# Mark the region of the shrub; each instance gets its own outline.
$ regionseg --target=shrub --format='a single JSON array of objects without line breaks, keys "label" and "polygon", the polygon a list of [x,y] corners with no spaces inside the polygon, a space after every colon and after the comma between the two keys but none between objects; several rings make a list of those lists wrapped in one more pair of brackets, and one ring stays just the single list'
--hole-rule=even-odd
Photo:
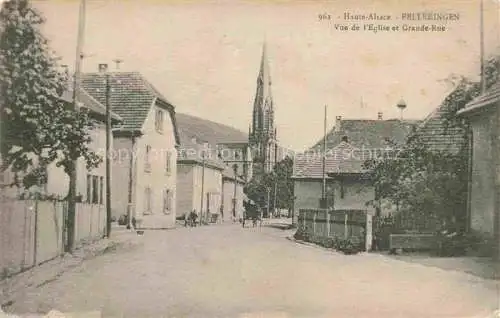
[{"label": "shrub", "polygon": [[300,226],[297,230],[295,234],[294,235],[294,239],[307,242],[311,241],[311,239],[305,228],[306,227]]},{"label": "shrub", "polygon": [[363,250],[363,249],[361,245],[361,241],[356,238],[352,238],[344,239],[337,238],[334,244],[335,244],[334,248],[339,251],[343,252],[345,254],[349,255],[358,253]]},{"label": "shrub", "polygon": [[334,248],[335,244],[334,238],[328,237],[322,237],[320,241],[320,245],[326,248]]}]

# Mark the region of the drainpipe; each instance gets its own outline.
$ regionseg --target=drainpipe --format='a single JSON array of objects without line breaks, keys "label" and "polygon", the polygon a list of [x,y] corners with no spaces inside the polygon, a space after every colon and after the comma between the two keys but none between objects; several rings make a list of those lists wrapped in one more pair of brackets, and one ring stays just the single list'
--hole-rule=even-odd
[{"label": "drainpipe", "polygon": [[131,146],[132,151],[130,155],[129,164],[129,174],[128,197],[128,207],[127,211],[128,219],[127,229],[132,229],[133,227],[132,219],[133,215],[133,187],[135,179],[134,168],[135,159],[134,161],[135,154],[136,142],[136,137],[132,135],[132,148]]},{"label": "drainpipe", "polygon": [[494,166],[493,168],[496,173],[494,173],[495,177],[494,184],[495,184],[494,193],[494,213],[493,218],[494,224],[493,228],[494,248],[494,260],[500,260],[500,161],[499,163],[500,157],[500,102],[497,101],[494,116],[494,125],[493,154],[493,162]]},{"label": "drainpipe", "polygon": [[472,157],[473,155],[473,139],[472,126],[469,122],[468,127],[468,133],[467,131],[468,139],[468,158],[467,167],[468,171],[467,180],[467,196],[466,219],[466,232],[469,233],[471,229],[471,224],[472,194],[471,196],[472,188],[473,161]]}]

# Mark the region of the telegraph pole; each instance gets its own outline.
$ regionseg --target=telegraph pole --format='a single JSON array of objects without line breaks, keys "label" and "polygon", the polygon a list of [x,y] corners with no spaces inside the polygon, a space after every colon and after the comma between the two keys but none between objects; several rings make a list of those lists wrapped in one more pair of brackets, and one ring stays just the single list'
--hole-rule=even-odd
[{"label": "telegraph pole", "polygon": [[485,56],[484,39],[484,0],[481,0],[480,5],[480,50],[481,72],[481,93],[484,94],[486,90],[486,75],[485,71],[486,71],[485,59],[484,54]]},{"label": "telegraph pole", "polygon": [[324,134],[323,145],[322,166],[322,182],[323,180],[322,189],[322,204],[321,208],[326,208],[326,178],[326,157],[327,137],[327,105],[325,105],[324,110]]},{"label": "telegraph pole", "polygon": [[237,194],[237,181],[238,183],[237,174],[237,169],[238,167],[236,163],[234,165],[233,163],[234,181],[234,185],[233,202],[233,218],[236,218],[236,206],[237,198],[236,200]]},{"label": "telegraph pole", "polygon": [[111,171],[110,157],[111,149],[111,132],[110,97],[111,92],[110,85],[110,75],[107,71],[107,64],[103,64],[102,66],[106,72],[106,106],[105,104],[106,112],[106,175],[106,237],[109,238],[111,234]]},{"label": "telegraph pole", "polygon": [[275,217],[276,215],[278,210],[276,205],[277,203],[277,190],[278,192],[277,181],[276,177],[275,175],[274,188],[274,205],[273,205],[275,212]]},{"label": "telegraph pole", "polygon": [[204,202],[204,187],[205,169],[205,153],[206,152],[202,151],[202,180],[201,191],[200,216],[200,226],[202,223],[203,212]]},{"label": "telegraph pole", "polygon": [[269,215],[270,209],[269,205],[270,203],[270,188],[271,187],[267,186],[267,217],[270,218],[270,213]]},{"label": "telegraph pole", "polygon": [[[68,205],[68,211],[66,228],[67,232],[66,251],[72,252],[74,244],[75,232],[76,206],[77,170],[78,160],[73,160],[72,168],[69,174]],[[79,13],[78,28],[75,65],[75,70],[73,80],[73,106],[75,111],[78,111],[79,92],[81,72],[81,66],[83,55],[84,34],[85,24],[85,0],[81,0],[80,4]]]}]

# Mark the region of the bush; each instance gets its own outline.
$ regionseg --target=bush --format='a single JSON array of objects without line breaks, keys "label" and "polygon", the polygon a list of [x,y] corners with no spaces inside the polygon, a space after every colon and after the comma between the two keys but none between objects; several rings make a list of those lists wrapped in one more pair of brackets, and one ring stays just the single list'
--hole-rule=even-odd
[{"label": "bush", "polygon": [[363,250],[361,243],[362,241],[356,238],[341,239],[337,238],[334,244],[335,244],[334,248],[337,250],[342,252],[347,255],[356,254]]},{"label": "bush", "polygon": [[303,226],[300,226],[297,230],[295,234],[294,235],[294,239],[301,241],[303,241],[307,242],[311,241],[311,238],[309,236],[309,235],[306,230]]},{"label": "bush", "polygon": [[327,248],[334,248],[335,246],[335,242],[334,238],[328,237],[322,237],[319,244],[324,247]]}]

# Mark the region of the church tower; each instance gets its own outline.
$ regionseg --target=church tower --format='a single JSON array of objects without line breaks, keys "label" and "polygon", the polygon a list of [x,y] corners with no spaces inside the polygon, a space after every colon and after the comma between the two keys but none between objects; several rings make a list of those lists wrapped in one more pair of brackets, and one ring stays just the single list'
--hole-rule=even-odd
[{"label": "church tower", "polygon": [[266,44],[264,42],[259,72],[257,80],[257,85],[253,109],[252,123],[249,130],[249,144],[253,152],[254,163],[253,167],[254,175],[258,177],[265,173],[272,171],[277,160],[277,132],[274,121],[274,108],[271,90],[271,79],[269,66],[267,56]]}]

